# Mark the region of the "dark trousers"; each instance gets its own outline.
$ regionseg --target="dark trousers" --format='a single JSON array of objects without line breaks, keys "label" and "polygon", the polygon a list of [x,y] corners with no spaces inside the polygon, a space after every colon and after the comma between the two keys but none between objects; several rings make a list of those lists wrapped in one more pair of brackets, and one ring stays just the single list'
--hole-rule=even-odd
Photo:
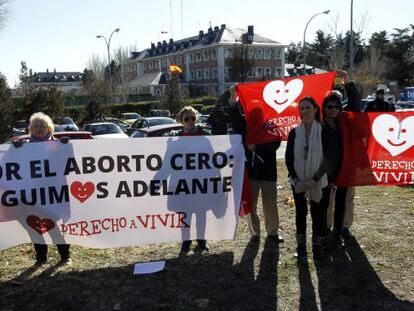
[{"label": "dark trousers", "polygon": [[[310,201],[310,208],[312,220],[312,232],[314,236],[325,236],[326,234],[327,204],[323,201],[327,199],[329,204],[329,189],[330,188],[326,187],[322,189],[323,194],[320,202]],[[307,200],[304,193],[296,193],[292,187],[296,210],[296,234],[306,234],[306,220],[308,212],[308,207]]]},{"label": "dark trousers", "polygon": [[[338,187],[335,192],[334,209],[334,234],[338,236],[341,234],[343,226],[345,213],[346,203],[347,187]],[[329,204],[329,193],[326,195],[328,195],[327,204]],[[328,205],[325,207],[328,208]],[[325,199],[324,202],[325,204]]]},{"label": "dark trousers", "polygon": [[[47,244],[34,244],[34,246],[36,254],[36,260],[45,261],[47,260],[47,256],[48,246]],[[70,256],[70,244],[57,244],[57,248],[62,260],[67,260]]]}]

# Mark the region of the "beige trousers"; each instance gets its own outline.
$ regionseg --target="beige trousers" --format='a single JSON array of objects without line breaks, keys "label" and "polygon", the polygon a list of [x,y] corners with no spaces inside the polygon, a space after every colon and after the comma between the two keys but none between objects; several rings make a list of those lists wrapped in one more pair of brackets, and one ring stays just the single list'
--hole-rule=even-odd
[{"label": "beige trousers", "polygon": [[248,225],[249,231],[251,235],[260,235],[260,220],[257,214],[257,207],[259,192],[261,192],[263,210],[264,214],[264,218],[265,228],[267,235],[277,235],[279,226],[279,218],[277,204],[277,185],[275,181],[261,181],[249,179],[250,188],[252,199],[252,212],[248,216]]},{"label": "beige trousers", "polygon": [[[355,202],[354,204],[355,192],[355,187],[348,187],[346,196],[345,207],[345,211],[343,227],[350,228],[352,225],[354,217],[354,208]],[[327,225],[328,229],[333,227],[334,206],[335,198],[335,194],[333,190],[331,188],[329,204],[327,214]]]}]

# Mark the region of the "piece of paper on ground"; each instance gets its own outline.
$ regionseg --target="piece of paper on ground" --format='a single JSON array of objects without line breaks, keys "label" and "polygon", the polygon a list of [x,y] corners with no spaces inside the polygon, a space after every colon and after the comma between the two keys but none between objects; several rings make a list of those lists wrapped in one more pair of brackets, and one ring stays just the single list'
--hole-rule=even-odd
[{"label": "piece of paper on ground", "polygon": [[165,261],[158,261],[156,262],[140,263],[136,263],[134,267],[134,270],[133,275],[148,274],[154,273],[164,270],[165,266]]}]

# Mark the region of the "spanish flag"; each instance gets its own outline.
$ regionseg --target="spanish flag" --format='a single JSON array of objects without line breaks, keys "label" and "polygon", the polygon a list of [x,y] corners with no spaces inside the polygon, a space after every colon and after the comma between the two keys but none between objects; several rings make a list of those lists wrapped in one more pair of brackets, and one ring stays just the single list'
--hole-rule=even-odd
[{"label": "spanish flag", "polygon": [[175,64],[171,64],[169,70],[171,74],[180,74],[182,73],[182,69],[177,65]]}]

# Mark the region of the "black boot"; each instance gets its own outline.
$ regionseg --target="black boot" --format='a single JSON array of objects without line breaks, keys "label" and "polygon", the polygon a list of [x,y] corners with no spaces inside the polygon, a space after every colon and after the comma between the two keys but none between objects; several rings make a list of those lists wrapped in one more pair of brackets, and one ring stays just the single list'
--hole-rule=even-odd
[{"label": "black boot", "polygon": [[183,241],[182,244],[181,249],[181,253],[188,253],[190,249],[190,247],[192,243],[192,241],[190,240],[185,240],[187,241]]},{"label": "black boot", "polygon": [[325,258],[324,241],[324,237],[322,236],[313,236],[313,246],[312,244],[313,256],[314,260],[324,260]]},{"label": "black boot", "polygon": [[298,234],[296,235],[297,245],[296,251],[294,254],[294,258],[301,259],[305,259],[307,258],[306,241],[306,235],[304,234]]}]

